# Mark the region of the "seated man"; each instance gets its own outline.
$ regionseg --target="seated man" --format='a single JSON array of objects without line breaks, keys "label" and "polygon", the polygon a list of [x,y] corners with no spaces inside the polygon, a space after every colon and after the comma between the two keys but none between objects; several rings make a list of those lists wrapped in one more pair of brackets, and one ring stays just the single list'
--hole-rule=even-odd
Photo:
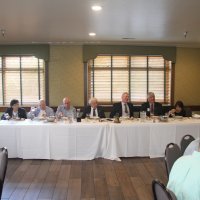
[{"label": "seated man", "polygon": [[14,119],[17,118],[22,118],[26,119],[27,117],[25,109],[19,107],[19,101],[15,99],[13,99],[12,101],[11,99],[10,106],[11,107],[7,108],[7,109],[3,115],[2,115],[1,119],[4,120],[12,118]]},{"label": "seated man", "polygon": [[85,108],[83,112],[82,118],[85,118],[88,114],[90,117],[94,117],[105,118],[105,116],[103,108],[100,106],[98,106],[98,100],[95,98],[91,98],[89,102],[90,105],[86,107]]},{"label": "seated man", "polygon": [[198,147],[198,151],[194,151],[192,155],[184,156],[180,157],[174,164],[170,173],[168,182],[167,187],[170,190],[176,195],[177,199],[178,200],[200,200],[200,173],[199,169],[200,163],[200,154],[199,149]]},{"label": "seated man", "polygon": [[148,93],[147,102],[142,104],[141,109],[141,111],[146,111],[148,116],[149,115],[151,114],[152,115],[158,116],[163,114],[162,109],[162,105],[160,103],[156,102],[155,101],[155,94],[152,92],[150,92]]},{"label": "seated man", "polygon": [[39,99],[38,107],[36,109],[32,110],[30,110],[30,113],[29,111],[28,116],[29,118],[34,115],[34,117],[45,117],[54,116],[54,112],[53,109],[47,106],[46,107],[46,103],[45,100],[41,99],[40,101]]},{"label": "seated man", "polygon": [[184,156],[187,155],[193,155],[191,154],[195,151],[199,151],[198,150],[200,142],[200,141],[199,137],[198,139],[196,139],[190,143],[186,149],[185,148]]},{"label": "seated man", "polygon": [[69,97],[65,97],[63,100],[63,105],[58,106],[56,113],[57,116],[64,117],[69,117],[76,118],[76,110],[72,105],[71,107],[71,102]]},{"label": "seated man", "polygon": [[129,94],[126,92],[124,92],[121,97],[121,102],[113,104],[112,110],[110,114],[110,118],[112,118],[117,115],[120,117],[132,117],[133,115],[133,106],[130,102],[129,104]]}]

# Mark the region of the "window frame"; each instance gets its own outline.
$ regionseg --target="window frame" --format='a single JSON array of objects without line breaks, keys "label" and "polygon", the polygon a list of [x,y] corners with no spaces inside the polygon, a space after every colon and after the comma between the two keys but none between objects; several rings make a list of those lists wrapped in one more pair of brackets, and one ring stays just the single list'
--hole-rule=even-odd
[{"label": "window frame", "polygon": [[[113,72],[112,65],[112,57],[115,56],[128,56],[129,58],[129,65],[128,74],[129,78],[128,85],[129,83],[128,91],[130,96],[131,94],[131,86],[130,88],[131,82],[131,71],[134,71],[131,66],[131,58],[132,56],[136,56],[147,57],[147,65],[146,69],[147,75],[147,93],[149,89],[149,63],[148,61],[149,57],[164,57],[161,55],[138,55],[114,54],[100,54],[96,56],[110,56],[111,58],[111,67],[108,69],[111,70],[111,81],[112,83],[112,70]],[[175,62],[174,64],[171,60],[171,69],[170,74],[171,78],[170,89],[170,96],[169,101],[171,102],[166,102],[166,62],[167,60],[163,58],[164,60],[164,77],[163,81],[165,82],[164,85],[164,102],[160,102],[164,105],[170,106],[174,104],[174,92],[175,66]],[[89,60],[88,62],[84,62],[84,103],[85,107],[88,103],[89,101],[89,93],[90,87],[89,89],[91,83],[89,83],[89,67]],[[99,104],[105,106],[109,106],[116,102],[117,101],[113,101],[112,98],[113,93],[112,86],[113,84],[111,83],[111,101],[109,102],[103,102],[99,101]],[[135,102],[132,101],[130,102],[135,104],[133,105],[140,105],[144,102]],[[93,63],[94,64],[94,62],[95,58],[93,58]],[[93,69],[94,71],[94,66],[93,64]]]},{"label": "window frame", "polygon": [[[37,56],[30,54],[21,55],[16,54],[10,55],[3,55],[5,54],[1,55],[0,54],[1,60],[2,69],[0,69],[2,78],[2,104],[0,104],[0,107],[7,107],[10,105],[5,103],[5,91],[4,93],[5,84],[4,77],[5,69],[2,68],[5,66],[5,58],[8,57],[18,57],[20,60],[20,64],[19,62],[20,67],[19,71],[20,75],[20,101],[19,99],[20,106],[27,107],[31,106],[32,105],[37,105],[37,103],[23,103],[22,96],[23,98],[22,83],[22,78],[21,78],[23,70],[20,68],[22,68],[22,64],[21,61],[22,57],[35,57],[38,61],[37,66],[38,64],[37,73],[38,71],[38,75],[40,75],[39,69],[39,65],[40,59],[43,60],[44,64],[44,88],[44,92],[46,104],[49,105],[49,83],[48,72],[49,74],[48,65],[48,61],[44,60],[46,59],[38,58]],[[41,97],[40,85],[38,84],[38,92],[40,93],[38,96],[40,99]],[[41,82],[39,80],[40,76],[38,76],[38,83]],[[15,98],[14,96],[13,98]]]}]

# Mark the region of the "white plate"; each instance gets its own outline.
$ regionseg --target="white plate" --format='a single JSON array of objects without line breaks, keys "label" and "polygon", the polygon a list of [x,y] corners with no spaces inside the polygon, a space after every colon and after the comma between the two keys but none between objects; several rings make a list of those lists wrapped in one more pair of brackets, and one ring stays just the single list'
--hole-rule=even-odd
[{"label": "white plate", "polygon": [[192,118],[196,119],[200,119],[200,115],[196,114],[194,114],[193,113]]}]

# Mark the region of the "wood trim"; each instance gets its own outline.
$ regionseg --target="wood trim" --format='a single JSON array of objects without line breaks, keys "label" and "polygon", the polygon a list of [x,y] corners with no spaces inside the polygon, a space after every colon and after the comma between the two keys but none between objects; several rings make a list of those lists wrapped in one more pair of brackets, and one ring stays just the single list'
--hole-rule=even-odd
[{"label": "wood trim", "polygon": [[84,62],[84,105],[86,106],[87,105],[88,93],[87,94],[88,88],[88,66],[87,62]]},{"label": "wood trim", "polygon": [[45,94],[46,104],[49,105],[49,62],[47,61],[45,61]]},{"label": "wood trim", "polygon": [[171,76],[171,105],[174,105],[174,99],[175,85],[175,63],[172,63]]},{"label": "wood trim", "polygon": [[[184,107],[189,108],[193,111],[200,111],[200,105],[189,105],[191,106],[186,106]],[[112,106],[113,105],[103,105],[105,113],[106,112],[111,112]],[[140,107],[142,106],[139,105],[134,105],[135,111],[138,112],[140,111]],[[8,107],[0,107],[0,112],[4,112],[7,108]],[[83,110],[84,106],[74,106],[75,108],[79,108],[79,109]],[[28,112],[30,111],[30,107],[22,107]],[[166,110],[170,108],[172,106],[163,106],[164,110],[166,109]],[[57,110],[57,107],[53,106],[54,107],[50,107],[55,111]]]},{"label": "wood trim", "polygon": [[176,47],[170,46],[172,47],[160,46],[144,46],[124,45],[83,45],[83,62],[87,62],[88,60],[96,58],[99,55],[131,55],[129,54],[136,55],[161,55],[167,60],[169,60],[175,63],[176,61]]}]

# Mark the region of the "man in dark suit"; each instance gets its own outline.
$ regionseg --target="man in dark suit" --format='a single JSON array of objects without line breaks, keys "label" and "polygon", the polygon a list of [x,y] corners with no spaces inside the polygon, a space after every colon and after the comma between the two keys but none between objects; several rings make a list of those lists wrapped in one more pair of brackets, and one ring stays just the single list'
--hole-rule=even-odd
[{"label": "man in dark suit", "polygon": [[162,105],[160,103],[156,102],[155,101],[155,94],[153,92],[149,92],[148,95],[147,102],[142,104],[141,109],[141,111],[146,111],[148,116],[152,115],[159,116],[163,114],[162,107]]},{"label": "man in dark suit", "polygon": [[121,99],[122,99],[121,102],[113,104],[112,110],[110,114],[110,118],[112,118],[117,115],[120,117],[132,117],[133,115],[133,106],[129,101],[129,95],[126,91],[124,94],[123,92]]},{"label": "man in dark suit", "polygon": [[105,114],[103,108],[100,106],[98,106],[98,100],[95,98],[91,98],[89,102],[89,106],[85,107],[83,113],[82,118],[85,118],[88,114],[90,117],[94,117],[105,118]]},{"label": "man in dark suit", "polygon": [[[22,118],[26,119],[27,117],[25,109],[19,107],[19,101],[15,99],[13,99],[12,101],[11,99],[10,106],[11,107],[7,108],[7,109],[3,115],[2,115],[1,119],[4,120],[12,118]],[[6,113],[10,116],[6,117],[5,113],[6,115]]]}]

